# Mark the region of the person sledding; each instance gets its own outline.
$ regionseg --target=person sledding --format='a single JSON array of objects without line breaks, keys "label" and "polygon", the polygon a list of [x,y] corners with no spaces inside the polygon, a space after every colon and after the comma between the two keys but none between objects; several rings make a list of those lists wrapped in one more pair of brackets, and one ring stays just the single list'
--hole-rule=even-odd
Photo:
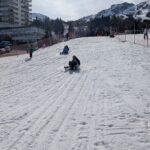
[{"label": "person sledding", "polygon": [[62,54],[67,55],[69,52],[69,47],[66,45],[63,50],[64,51],[60,52],[61,56]]},{"label": "person sledding", "polygon": [[69,61],[69,66],[63,67],[66,69],[72,70],[76,70],[79,69],[80,63],[79,57],[78,59],[74,54],[72,61]]}]

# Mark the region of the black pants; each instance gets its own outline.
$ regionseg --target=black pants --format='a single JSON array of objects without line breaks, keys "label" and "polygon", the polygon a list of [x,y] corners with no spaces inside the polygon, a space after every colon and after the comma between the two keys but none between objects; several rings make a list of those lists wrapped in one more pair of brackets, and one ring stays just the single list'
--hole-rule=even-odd
[{"label": "black pants", "polygon": [[30,58],[32,58],[32,52],[30,52]]},{"label": "black pants", "polygon": [[77,62],[73,61],[69,61],[69,66],[71,70],[72,68],[72,70],[76,69],[77,65]]},{"label": "black pants", "polygon": [[148,34],[144,34],[144,39],[148,39]]}]

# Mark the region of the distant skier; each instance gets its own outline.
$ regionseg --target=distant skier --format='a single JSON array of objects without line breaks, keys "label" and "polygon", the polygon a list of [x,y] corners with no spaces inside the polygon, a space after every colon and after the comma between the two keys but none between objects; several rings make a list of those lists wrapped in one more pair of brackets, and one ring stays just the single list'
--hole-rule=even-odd
[{"label": "distant skier", "polygon": [[144,30],[144,39],[148,39],[148,29],[146,27]]},{"label": "distant skier", "polygon": [[69,66],[65,67],[65,69],[68,68],[71,70],[75,70],[79,68],[80,64],[80,62],[79,58],[77,58],[74,54],[72,61],[69,61]]},{"label": "distant skier", "polygon": [[29,57],[32,58],[33,57],[33,53],[35,50],[34,46],[31,44],[31,47],[29,51]]},{"label": "distant skier", "polygon": [[65,36],[67,42],[69,39],[69,34],[68,32]]},{"label": "distant skier", "polygon": [[69,49],[68,45],[66,45],[63,50],[63,51],[59,53],[61,54],[68,54],[69,53]]}]

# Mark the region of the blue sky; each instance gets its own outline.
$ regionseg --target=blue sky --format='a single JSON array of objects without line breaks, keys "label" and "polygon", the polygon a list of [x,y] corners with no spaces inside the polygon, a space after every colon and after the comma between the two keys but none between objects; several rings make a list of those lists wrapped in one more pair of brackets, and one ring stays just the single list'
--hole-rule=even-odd
[{"label": "blue sky", "polygon": [[138,3],[144,0],[32,0],[32,6],[33,12],[41,13],[48,16],[53,19],[57,18],[61,18],[66,21],[71,20],[75,20],[88,15],[95,14],[104,9],[105,9],[109,8],[112,4],[116,4],[124,2],[129,2],[137,4]]}]

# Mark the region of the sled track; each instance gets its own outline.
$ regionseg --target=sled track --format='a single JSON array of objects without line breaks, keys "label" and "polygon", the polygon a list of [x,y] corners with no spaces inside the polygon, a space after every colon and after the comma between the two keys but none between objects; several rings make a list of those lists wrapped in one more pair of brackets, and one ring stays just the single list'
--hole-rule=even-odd
[{"label": "sled track", "polygon": [[[28,140],[30,137],[34,138],[38,135],[40,134],[40,133],[47,125],[53,118],[56,114],[57,116],[57,111],[59,111],[63,106],[65,101],[64,101],[65,99],[58,97],[58,99],[52,98],[55,100],[52,103],[48,104],[47,103],[43,105],[42,106],[42,111],[36,110],[37,111],[33,113],[41,112],[40,113],[39,115],[38,113],[38,117],[41,116],[41,117],[36,119],[32,124],[28,125],[23,125],[23,124],[20,126],[25,128],[21,129],[17,129],[17,135],[20,130],[27,130],[27,132],[26,133],[22,133],[19,138],[15,140],[12,137],[14,137],[16,136],[14,134],[13,136],[13,132],[11,137],[10,135],[10,139],[13,139],[14,141],[10,146],[8,149],[8,150],[14,148],[12,147],[16,148],[15,145],[22,140],[22,138],[24,139],[21,143],[23,144],[25,142],[26,144],[27,140],[26,143],[24,140],[26,140],[28,136]],[[68,89],[66,87],[68,86],[65,84],[63,85],[62,85],[58,91],[60,91],[60,94],[66,93],[67,95]],[[34,119],[30,116],[28,117],[31,117],[24,123],[26,123],[30,120],[32,119],[30,118]],[[62,93],[61,92],[64,87],[67,89]],[[68,85],[72,83],[69,81],[71,80],[67,81],[67,83]],[[58,92],[55,96],[54,94],[53,97],[57,97],[58,95],[57,96]],[[71,89],[74,87],[69,87],[69,89]],[[40,127],[38,127],[38,125],[40,122]],[[57,105],[60,106],[62,107],[57,107]],[[14,132],[16,135],[16,131]],[[32,139],[30,142],[32,143]],[[79,79],[78,83],[80,81]],[[65,94],[64,96],[66,96]],[[52,111],[51,109],[52,107]],[[54,107],[54,111],[53,109]],[[61,100],[63,101],[60,101]]]},{"label": "sled track", "polygon": [[[15,130],[13,130],[9,139],[15,141],[11,143],[14,143],[12,144],[11,144],[10,148],[7,149],[9,149],[13,147],[13,145],[16,145],[14,144],[18,142],[17,141],[25,134],[23,132],[20,136],[20,137],[15,140],[14,136],[15,137],[17,137],[19,131],[23,131],[23,130],[28,128],[29,130],[39,118],[38,117],[42,115],[44,112],[45,111],[48,109],[49,109],[50,105],[51,107],[52,105],[55,101],[55,100],[54,98],[52,102],[47,100],[48,101],[46,101],[39,103],[37,108],[32,110],[34,111],[32,112],[30,112],[30,116],[27,117],[26,120],[23,120],[23,124],[22,122]],[[60,87],[60,85],[54,86],[56,87],[51,89],[53,92],[53,90],[55,91],[57,87],[59,89],[57,89],[59,92],[60,94],[66,86],[69,85],[71,78],[69,79],[68,77],[67,81],[62,84],[62,82]],[[51,96],[48,94],[49,95],[44,95],[38,98],[40,99],[38,100],[42,99],[42,97],[44,98],[45,96],[49,98],[47,99],[50,99],[50,97],[57,97],[57,93],[54,93],[56,94]],[[35,113],[37,117],[34,118],[36,119],[33,118],[34,116]],[[50,93],[50,92],[51,91],[47,92]],[[6,145],[8,144],[3,144]]]},{"label": "sled track", "polygon": [[[78,99],[78,96],[80,96],[80,92],[81,93],[84,86],[84,82],[81,83],[83,84],[77,87],[79,88],[72,89],[77,91],[77,94],[73,99],[72,96],[69,94],[70,95],[66,94],[70,97],[65,100],[67,101],[64,101],[63,105],[60,107],[59,108],[53,117],[49,122],[49,124],[46,125],[44,129],[43,127],[43,131],[41,129],[40,132],[37,133],[38,137],[37,136],[31,144],[30,142],[31,146],[29,147],[33,148],[32,143],[37,143],[36,141],[40,142],[40,146],[43,145],[41,141],[40,140],[40,139],[44,134],[44,136],[46,139],[41,140],[45,143],[46,143],[47,147],[49,147],[49,146],[55,139],[56,138],[57,138],[60,131],[62,127],[69,115],[72,110]],[[82,77],[83,79],[78,82],[77,84],[78,86],[79,82],[87,80],[87,78],[85,74],[84,76],[86,77]],[[61,115],[61,119],[59,122],[57,118],[60,117]],[[52,130],[49,130],[47,133],[47,129],[50,129]],[[64,95],[65,97],[67,96],[65,95]],[[69,106],[66,106],[67,105]],[[50,122],[51,121],[51,124]],[[41,132],[42,131],[42,134]],[[52,136],[49,136],[50,135]]]}]

